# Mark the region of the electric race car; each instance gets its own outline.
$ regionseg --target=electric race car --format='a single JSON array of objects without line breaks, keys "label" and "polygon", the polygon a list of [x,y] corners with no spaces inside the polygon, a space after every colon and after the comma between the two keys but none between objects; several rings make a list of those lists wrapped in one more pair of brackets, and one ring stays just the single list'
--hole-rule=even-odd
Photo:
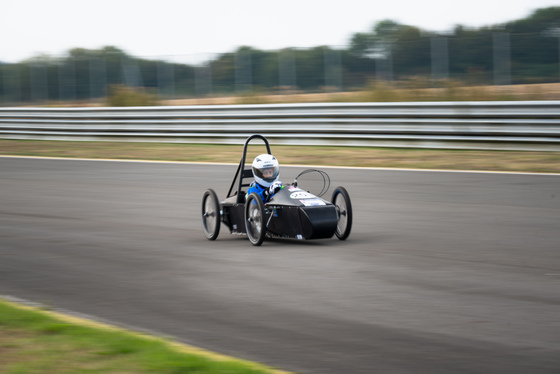
[{"label": "electric race car", "polygon": [[[330,238],[335,235],[341,240],[345,240],[350,234],[352,223],[352,208],[349,194],[343,186],[335,188],[330,202],[320,198],[330,187],[330,179],[324,171],[310,169],[304,171],[297,176],[291,185],[287,185],[279,191],[268,201],[264,202],[258,194],[252,193],[247,196],[243,188],[248,187],[253,179],[253,172],[251,168],[246,169],[245,164],[248,145],[252,139],[261,139],[266,146],[267,153],[271,155],[270,146],[266,138],[261,135],[251,135],[245,142],[241,159],[225,200],[220,202],[214,190],[210,189],[206,190],[202,199],[202,220],[204,235],[210,240],[217,240],[222,222],[229,228],[231,234],[247,235],[251,243],[256,246],[261,245],[266,237],[273,238],[288,238],[302,240]],[[310,173],[318,173],[323,179],[323,189],[316,195],[298,187],[297,179],[301,176]]]}]

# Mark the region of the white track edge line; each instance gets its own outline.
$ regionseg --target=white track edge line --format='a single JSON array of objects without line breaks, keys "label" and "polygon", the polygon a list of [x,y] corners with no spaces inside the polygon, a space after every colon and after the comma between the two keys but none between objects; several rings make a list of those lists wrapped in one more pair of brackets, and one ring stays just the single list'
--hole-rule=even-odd
[{"label": "white track edge line", "polygon": [[[560,173],[532,172],[497,171],[475,170],[455,170],[433,169],[394,168],[382,167],[367,167],[345,166],[310,165],[289,164],[289,165],[284,164],[282,167],[294,167],[317,168],[360,170],[398,171],[427,172],[456,173],[474,173],[497,174],[530,175],[537,175],[560,176]],[[148,163],[179,164],[202,165],[216,165],[220,166],[233,165],[238,165],[238,163],[225,163],[203,162],[177,161],[152,160],[130,159],[105,159],[61,157],[24,156],[10,155],[0,155],[0,158],[23,158],[36,159],[59,160],[88,161],[117,162]]]}]

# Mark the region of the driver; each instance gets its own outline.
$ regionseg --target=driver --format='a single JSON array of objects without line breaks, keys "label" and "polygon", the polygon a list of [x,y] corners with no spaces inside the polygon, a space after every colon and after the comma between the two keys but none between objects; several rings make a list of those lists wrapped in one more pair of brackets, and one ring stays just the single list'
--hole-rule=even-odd
[{"label": "driver", "polygon": [[254,159],[252,166],[253,175],[255,180],[251,183],[248,189],[247,195],[256,192],[266,204],[273,195],[283,188],[282,182],[278,180],[279,176],[279,164],[276,158],[269,154],[261,154]]}]

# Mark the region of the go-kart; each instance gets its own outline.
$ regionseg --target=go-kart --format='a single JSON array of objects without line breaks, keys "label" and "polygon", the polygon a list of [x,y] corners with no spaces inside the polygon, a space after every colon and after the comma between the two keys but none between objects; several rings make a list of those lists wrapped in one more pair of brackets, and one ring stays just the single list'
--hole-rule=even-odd
[{"label": "go-kart", "polygon": [[[217,240],[222,222],[229,228],[231,234],[247,235],[251,243],[256,246],[261,245],[266,237],[271,238],[288,238],[302,240],[330,238],[335,234],[339,240],[345,240],[350,234],[352,223],[352,208],[349,195],[345,188],[340,187],[335,188],[330,202],[319,197],[326,192],[330,185],[330,179],[324,171],[308,169],[299,174],[291,185],[286,185],[267,202],[263,202],[259,195],[252,193],[247,196],[243,188],[248,187],[253,179],[252,169],[245,166],[248,145],[252,139],[261,139],[266,146],[267,153],[271,155],[270,146],[266,138],[261,135],[251,135],[245,142],[241,159],[225,200],[220,202],[214,190],[209,189],[204,192],[202,200],[202,221],[204,234],[208,240]],[[316,195],[298,187],[297,181],[300,176],[312,172],[318,173],[323,179],[323,189]]]}]

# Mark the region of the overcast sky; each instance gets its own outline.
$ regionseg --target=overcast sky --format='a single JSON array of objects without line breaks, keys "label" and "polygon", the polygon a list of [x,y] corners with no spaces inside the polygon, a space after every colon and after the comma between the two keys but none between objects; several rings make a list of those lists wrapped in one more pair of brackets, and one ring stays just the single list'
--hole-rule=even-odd
[{"label": "overcast sky", "polygon": [[0,0],[0,61],[15,62],[40,54],[61,55],[76,47],[95,49],[110,45],[115,46],[134,56],[150,58],[163,57],[181,61],[180,56],[204,60],[206,54],[230,52],[243,45],[264,49],[276,49],[289,47],[346,46],[354,33],[369,31],[376,22],[387,19],[433,31],[451,31],[456,24],[473,27],[488,26],[526,17],[538,8],[560,5],[559,0],[470,0],[466,1],[448,0],[285,0],[279,1],[259,0],[69,0]]}]

